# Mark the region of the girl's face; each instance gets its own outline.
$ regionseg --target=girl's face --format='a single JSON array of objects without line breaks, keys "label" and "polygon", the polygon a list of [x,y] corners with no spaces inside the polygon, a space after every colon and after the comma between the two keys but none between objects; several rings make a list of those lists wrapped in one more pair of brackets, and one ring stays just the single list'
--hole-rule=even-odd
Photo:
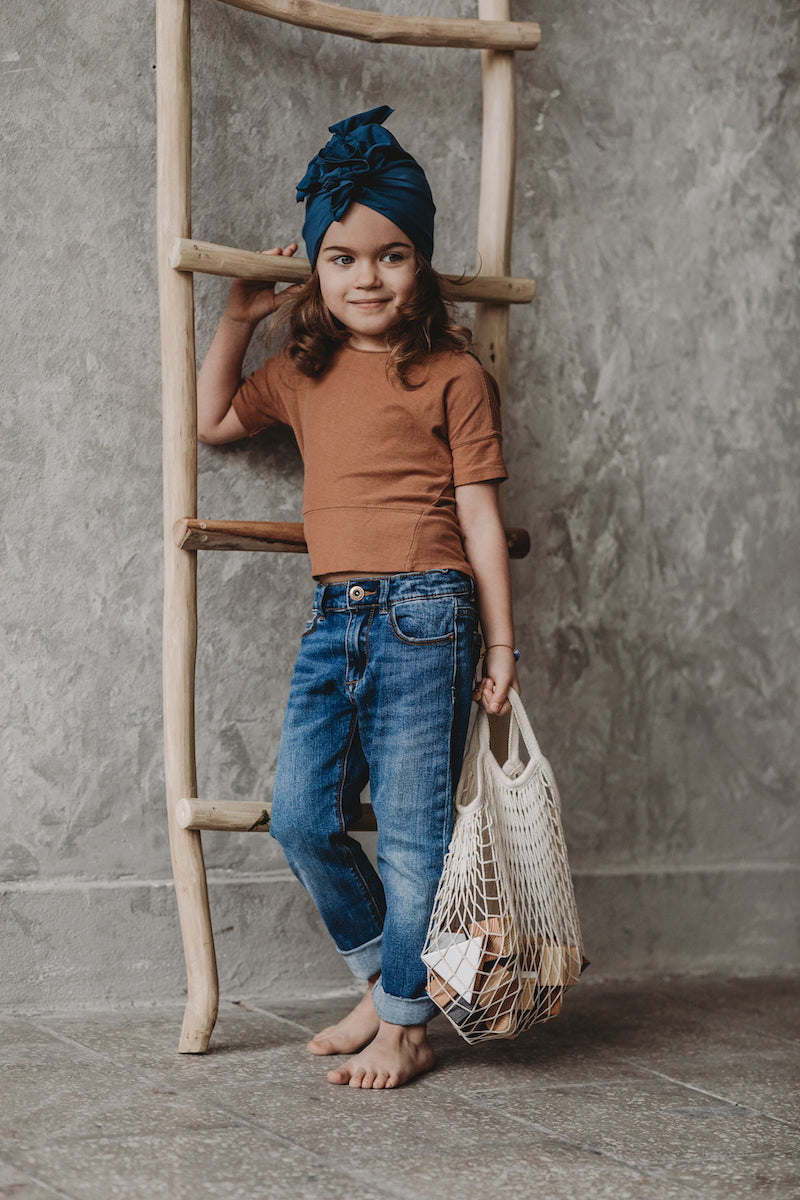
[{"label": "girl's face", "polygon": [[361,350],[378,351],[387,349],[386,333],[401,318],[401,309],[413,296],[416,285],[416,253],[410,239],[386,217],[365,206],[355,203],[349,206],[341,221],[331,223],[324,236],[316,264],[323,301],[329,310],[352,334],[348,345]]}]

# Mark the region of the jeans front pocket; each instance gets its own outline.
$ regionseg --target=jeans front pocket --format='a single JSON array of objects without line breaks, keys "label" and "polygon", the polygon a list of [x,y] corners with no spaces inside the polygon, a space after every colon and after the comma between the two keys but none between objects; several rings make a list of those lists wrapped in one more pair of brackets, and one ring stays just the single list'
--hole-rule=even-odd
[{"label": "jeans front pocket", "polygon": [[450,595],[431,598],[423,597],[413,599],[397,601],[391,604],[389,614],[390,626],[394,635],[403,643],[411,645],[431,645],[452,641],[455,636],[455,625],[456,603],[455,597]]}]

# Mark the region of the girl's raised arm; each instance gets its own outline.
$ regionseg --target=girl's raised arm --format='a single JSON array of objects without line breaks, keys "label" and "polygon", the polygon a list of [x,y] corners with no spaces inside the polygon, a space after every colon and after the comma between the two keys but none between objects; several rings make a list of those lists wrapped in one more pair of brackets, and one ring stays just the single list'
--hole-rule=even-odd
[{"label": "girl's raised arm", "polygon": [[[281,305],[293,289],[289,288],[276,295],[274,283],[248,280],[234,280],[230,287],[227,305],[198,376],[197,390],[198,410],[198,439],[204,443],[219,444],[246,437],[246,431],[230,404],[239,386],[243,361],[254,331],[259,323]],[[291,256],[297,251],[297,243],[292,243],[283,249],[276,247],[264,253]]]}]

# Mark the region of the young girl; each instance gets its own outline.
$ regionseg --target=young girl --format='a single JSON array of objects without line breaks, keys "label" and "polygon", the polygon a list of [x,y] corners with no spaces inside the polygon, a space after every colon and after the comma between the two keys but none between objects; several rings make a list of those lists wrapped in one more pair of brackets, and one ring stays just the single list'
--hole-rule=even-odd
[{"label": "young girl", "polygon": [[[505,478],[496,386],[467,348],[470,334],[450,320],[432,266],[434,204],[423,170],[382,126],[392,109],[381,107],[331,126],[332,138],[311,163],[297,193],[307,203],[303,233],[314,272],[308,284],[276,294],[273,285],[236,281],[198,380],[199,436],[207,444],[233,441],[280,423],[293,427],[305,465],[303,514],[316,592],[292,681],[277,763],[271,828],[294,872],[309,891],[347,964],[370,987],[352,1013],[308,1043],[317,1055],[356,1054],[327,1075],[330,1082],[368,1088],[394,1088],[435,1064],[425,1025],[437,1010],[425,993],[426,972],[420,956],[452,827],[454,793],[464,748],[482,627],[486,649],[483,678],[474,695],[491,714],[508,712],[507,689],[517,686],[507,546],[498,506],[498,483]],[[242,361],[257,323],[289,301],[288,345],[242,383]],[[368,779],[378,826],[378,873],[347,828],[359,816],[361,793]],[[267,253],[293,255],[295,244]]]}]

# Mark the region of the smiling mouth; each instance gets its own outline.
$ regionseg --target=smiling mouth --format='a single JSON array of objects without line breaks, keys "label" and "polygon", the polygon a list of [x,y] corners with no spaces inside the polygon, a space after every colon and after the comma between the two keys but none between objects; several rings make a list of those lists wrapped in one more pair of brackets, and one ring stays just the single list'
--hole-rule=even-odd
[{"label": "smiling mouth", "polygon": [[382,298],[380,299],[360,300],[350,301],[349,303],[358,307],[366,308],[379,307],[389,302],[389,298]]}]

